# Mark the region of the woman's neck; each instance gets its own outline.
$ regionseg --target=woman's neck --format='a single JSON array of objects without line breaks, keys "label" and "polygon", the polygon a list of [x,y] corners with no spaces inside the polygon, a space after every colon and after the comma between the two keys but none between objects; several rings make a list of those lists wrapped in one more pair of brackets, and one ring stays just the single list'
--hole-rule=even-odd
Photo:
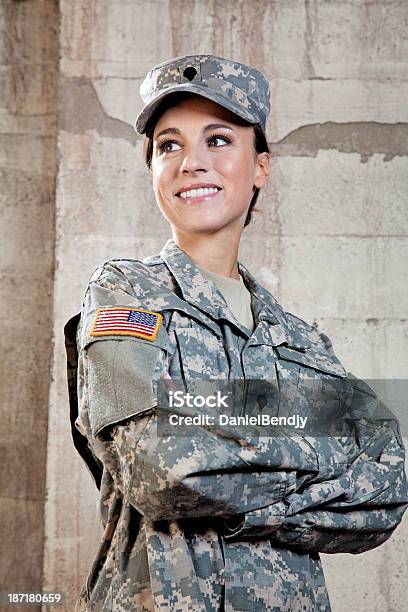
[{"label": "woman's neck", "polygon": [[173,235],[173,239],[180,248],[187,253],[198,266],[216,274],[240,280],[240,276],[237,263],[238,256],[239,238],[235,241],[231,240],[227,241],[216,235],[206,235],[182,236],[178,233],[177,235]]}]

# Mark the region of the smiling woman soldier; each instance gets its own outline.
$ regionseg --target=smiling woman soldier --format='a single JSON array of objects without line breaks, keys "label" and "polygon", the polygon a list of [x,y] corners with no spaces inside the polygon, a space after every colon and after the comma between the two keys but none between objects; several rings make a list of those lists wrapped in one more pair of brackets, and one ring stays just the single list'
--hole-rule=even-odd
[{"label": "smiling woman soldier", "polygon": [[[240,241],[259,192],[267,183],[270,159],[264,131],[270,107],[268,82],[260,71],[246,65],[210,55],[191,55],[175,58],[152,68],[140,86],[145,105],[135,122],[138,134],[145,134],[145,160],[150,171],[156,201],[173,234],[158,254],[140,259],[110,259],[97,268],[88,282],[81,311],[65,326],[73,434],[76,447],[86,461],[100,491],[100,514],[105,531],[92,568],[82,589],[76,609],[90,611],[300,611],[331,610],[319,553],[361,553],[386,541],[400,521],[408,502],[403,447],[395,419],[375,417],[379,403],[372,389],[346,371],[334,353],[330,339],[316,327],[285,311],[238,259]],[[157,426],[166,411],[158,395],[160,380],[171,386],[178,379],[187,387],[199,381],[244,381],[245,394],[231,408],[234,414],[302,414],[325,424],[332,418],[341,423],[341,435],[291,435],[286,428],[255,439],[249,429],[190,424],[188,435],[179,435],[177,427],[161,436]],[[290,379],[296,383],[288,392],[283,383]]]}]

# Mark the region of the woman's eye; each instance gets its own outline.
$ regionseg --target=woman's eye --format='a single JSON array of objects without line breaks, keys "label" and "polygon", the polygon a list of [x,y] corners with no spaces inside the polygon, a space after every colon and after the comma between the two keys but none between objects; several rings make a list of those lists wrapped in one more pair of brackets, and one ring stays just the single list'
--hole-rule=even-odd
[{"label": "woman's eye", "polygon": [[231,139],[226,136],[222,135],[214,135],[209,138],[208,142],[213,142],[217,140],[222,140],[228,144],[231,143]]},{"label": "woman's eye", "polygon": [[163,142],[158,145],[158,148],[161,153],[166,152],[170,152],[174,149],[167,149],[167,146],[170,145],[175,144],[179,144],[175,141],[169,140]]}]

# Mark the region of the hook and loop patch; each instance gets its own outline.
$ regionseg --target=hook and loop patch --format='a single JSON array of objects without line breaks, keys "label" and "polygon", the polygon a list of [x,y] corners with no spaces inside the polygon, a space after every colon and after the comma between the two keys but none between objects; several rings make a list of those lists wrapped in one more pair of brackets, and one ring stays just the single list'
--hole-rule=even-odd
[{"label": "hook and loop patch", "polygon": [[163,318],[160,313],[139,308],[125,307],[111,307],[107,308],[98,308],[90,334],[92,336],[118,335],[139,337],[148,340],[155,340]]}]

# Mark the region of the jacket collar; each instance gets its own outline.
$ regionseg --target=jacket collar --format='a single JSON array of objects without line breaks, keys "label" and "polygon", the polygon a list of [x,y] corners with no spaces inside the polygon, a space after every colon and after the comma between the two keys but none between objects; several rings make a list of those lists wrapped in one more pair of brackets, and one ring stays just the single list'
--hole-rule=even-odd
[{"label": "jacket collar", "polygon": [[[248,329],[238,322],[228,307],[216,284],[205,277],[190,256],[177,245],[173,238],[169,238],[160,251],[161,257],[175,278],[185,300],[210,316],[215,319],[225,319],[237,326],[245,335],[249,337]],[[255,319],[255,329],[251,337],[251,344],[262,343],[269,340],[273,344],[280,344],[285,342],[290,346],[302,348],[307,345],[297,332],[296,328],[290,324],[283,309],[268,290],[262,287],[255,278],[243,264],[238,261],[238,268],[251,295],[251,303]]]}]

